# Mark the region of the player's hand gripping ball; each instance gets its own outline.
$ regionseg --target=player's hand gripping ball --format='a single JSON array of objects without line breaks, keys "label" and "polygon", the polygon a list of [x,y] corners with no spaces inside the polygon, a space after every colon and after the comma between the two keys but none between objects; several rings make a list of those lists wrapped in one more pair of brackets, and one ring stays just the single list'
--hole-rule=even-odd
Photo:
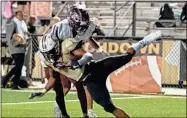
[{"label": "player's hand gripping ball", "polygon": [[20,34],[19,33],[15,33],[13,36],[13,38],[16,44],[24,44],[24,40]]}]

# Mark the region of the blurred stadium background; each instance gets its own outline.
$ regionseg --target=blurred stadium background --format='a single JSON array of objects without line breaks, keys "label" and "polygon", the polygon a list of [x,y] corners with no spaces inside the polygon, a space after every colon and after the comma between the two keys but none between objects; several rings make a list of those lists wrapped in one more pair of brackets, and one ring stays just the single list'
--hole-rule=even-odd
[{"label": "blurred stadium background", "polygon": [[[106,37],[94,37],[106,51],[112,55],[125,53],[125,49],[133,43],[139,40],[144,36],[149,33],[156,30],[160,30],[163,32],[164,36],[163,40],[150,45],[145,48],[132,60],[128,66],[125,66],[114,72],[108,77],[107,84],[108,89],[115,95],[111,98],[120,98],[113,101],[121,107],[126,109],[134,117],[149,117],[153,116],[158,117],[186,117],[186,101],[184,96],[186,96],[186,74],[187,65],[186,60],[187,30],[187,26],[186,22],[182,23],[180,20],[180,13],[186,1],[184,0],[171,0],[168,2],[161,0],[132,0],[120,1],[116,0],[110,1],[91,1],[84,1],[91,17],[96,17],[106,34]],[[37,41],[42,38],[42,33],[37,35],[38,40],[31,35],[32,39],[28,46],[28,53],[25,67],[23,68],[22,79],[27,81],[29,86],[23,90],[24,92],[16,91],[14,92],[8,89],[2,90],[2,116],[5,117],[23,117],[27,116],[34,117],[52,117],[52,111],[54,96],[53,91],[43,98],[32,101],[27,100],[29,93],[34,89],[39,89],[45,86],[46,81],[44,75],[43,69],[36,51],[37,49]],[[166,22],[166,21],[158,21],[160,9],[165,3],[168,3],[173,9],[175,20],[166,20],[168,22],[176,24],[176,27],[165,27],[159,28],[155,26],[155,22]],[[12,63],[8,62],[11,56],[8,53],[6,42],[6,33],[1,33],[1,65],[2,76],[6,74],[8,70],[10,70]],[[69,6],[76,2],[67,0],[62,5],[61,1],[53,1],[53,8],[52,6],[53,13],[57,14],[62,19],[66,18]],[[72,116],[81,116],[80,108],[78,103],[69,104],[69,102],[67,102],[67,106],[68,110]],[[105,114],[101,107],[95,104],[94,109],[99,116],[104,117],[112,117],[108,114]],[[86,49],[90,51],[95,55],[96,60],[107,56],[102,54],[101,54],[85,45]],[[76,95],[71,94],[66,97],[67,101],[76,99]],[[35,113],[35,115],[28,115],[30,111]],[[41,24],[37,21],[37,29]],[[138,105],[142,105],[141,109],[137,109]],[[142,99],[132,99],[135,97],[139,97]],[[46,103],[36,103],[39,101],[43,101]],[[13,106],[17,103],[22,106]],[[9,111],[15,111],[14,115]],[[145,98],[141,98],[143,93]],[[31,105],[27,102],[35,103]],[[76,90],[75,89],[72,85],[72,90]],[[148,114],[144,112],[149,110]],[[13,11],[17,10],[13,7]],[[39,17],[37,20],[43,19]],[[121,93],[116,95],[113,93]],[[164,96],[166,95],[173,95],[171,96]],[[99,40],[103,38],[105,40]]]}]

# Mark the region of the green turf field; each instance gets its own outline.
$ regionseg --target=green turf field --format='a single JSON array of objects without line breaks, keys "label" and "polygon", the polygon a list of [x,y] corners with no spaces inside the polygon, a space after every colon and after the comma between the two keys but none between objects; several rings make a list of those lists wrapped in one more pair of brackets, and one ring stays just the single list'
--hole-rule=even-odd
[{"label": "green turf field", "polygon": [[[139,95],[135,95],[115,94],[111,94],[114,104],[125,110],[131,117],[186,117],[186,97],[176,96],[161,96]],[[28,96],[29,96],[31,92],[29,91],[14,91],[7,89],[3,89],[2,92],[2,117],[54,117],[53,113],[54,101],[55,94],[51,91],[41,98],[37,98],[29,101]],[[70,92],[66,97],[66,104],[67,110],[70,116],[73,117],[80,117],[82,116],[81,112],[80,105],[77,99],[76,92]],[[100,106],[94,103],[94,110],[96,114],[100,117],[112,117],[111,113],[106,113]]]}]

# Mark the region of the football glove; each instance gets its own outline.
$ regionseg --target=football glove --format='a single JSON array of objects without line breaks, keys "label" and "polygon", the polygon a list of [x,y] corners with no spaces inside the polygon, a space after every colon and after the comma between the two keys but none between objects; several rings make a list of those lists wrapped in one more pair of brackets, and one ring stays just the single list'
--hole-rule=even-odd
[{"label": "football glove", "polygon": [[41,97],[45,94],[42,92],[34,92],[36,93],[31,93],[31,96],[30,94],[29,99],[32,99],[36,97]]},{"label": "football glove", "polygon": [[72,61],[71,66],[70,68],[74,70],[81,67],[79,63],[77,62],[79,61]]},{"label": "football glove", "polygon": [[66,65],[61,62],[55,62],[54,61],[53,66],[59,69],[62,69],[66,67]]}]

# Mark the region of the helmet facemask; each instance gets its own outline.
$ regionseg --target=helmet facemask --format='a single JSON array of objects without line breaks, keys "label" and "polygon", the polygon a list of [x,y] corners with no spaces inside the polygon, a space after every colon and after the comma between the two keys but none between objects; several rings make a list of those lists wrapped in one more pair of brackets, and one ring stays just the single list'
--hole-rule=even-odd
[{"label": "helmet facemask", "polygon": [[59,43],[57,43],[54,48],[49,51],[45,52],[42,52],[43,55],[47,61],[53,63],[59,59],[60,55],[60,50]]},{"label": "helmet facemask", "polygon": [[80,36],[84,34],[88,28],[89,26],[89,22],[84,21],[83,20],[80,24],[79,28],[77,30],[77,34]]}]

